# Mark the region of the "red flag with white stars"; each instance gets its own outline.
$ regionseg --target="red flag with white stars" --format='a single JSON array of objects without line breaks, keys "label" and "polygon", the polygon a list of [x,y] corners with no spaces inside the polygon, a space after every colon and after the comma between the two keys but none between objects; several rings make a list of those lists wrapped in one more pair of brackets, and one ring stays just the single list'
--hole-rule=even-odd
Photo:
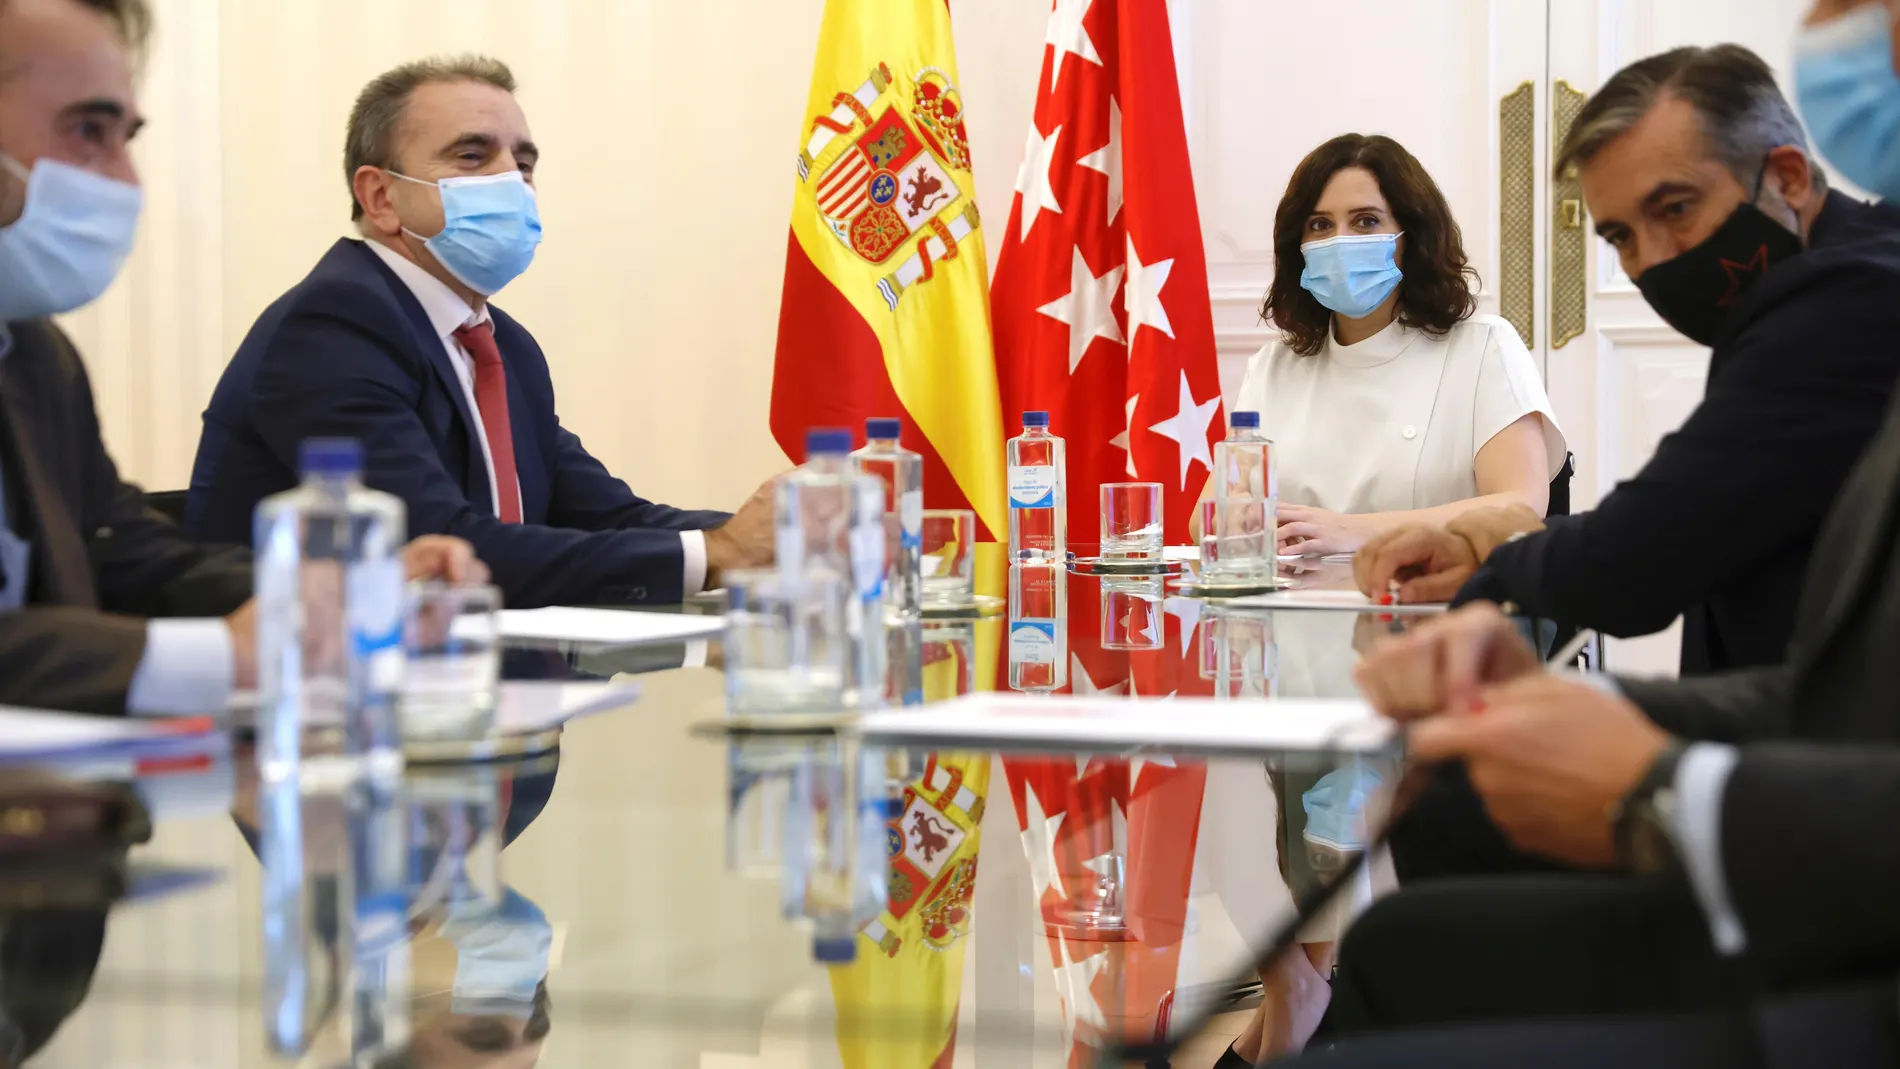
[{"label": "red flag with white stars", "polygon": [[1189,516],[1212,467],[1211,445],[1225,436],[1205,257],[1175,69],[1166,0],[1056,0],[1050,20],[1040,94],[991,291],[998,376],[1008,433],[1016,434],[1021,411],[1047,409],[1053,433],[1066,439],[1069,543],[1084,546],[1099,539],[1099,484],[1134,479],[1162,484],[1168,542],[1186,543]]}]

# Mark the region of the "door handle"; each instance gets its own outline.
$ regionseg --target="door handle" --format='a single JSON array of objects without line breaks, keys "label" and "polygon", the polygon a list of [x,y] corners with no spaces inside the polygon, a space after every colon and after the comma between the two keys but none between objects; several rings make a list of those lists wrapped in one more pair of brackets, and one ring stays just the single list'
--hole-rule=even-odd
[{"label": "door handle", "polygon": [[[1553,210],[1550,238],[1549,283],[1550,347],[1557,350],[1585,332],[1587,312],[1587,247],[1580,179],[1573,165],[1556,177],[1550,193]],[[1561,146],[1566,140],[1588,96],[1559,78],[1552,87],[1551,146]]]},{"label": "door handle", "polygon": [[1536,272],[1535,250],[1537,165],[1535,145],[1536,108],[1534,83],[1526,80],[1500,100],[1499,123],[1500,218],[1499,314],[1515,328],[1527,348],[1534,348]]}]

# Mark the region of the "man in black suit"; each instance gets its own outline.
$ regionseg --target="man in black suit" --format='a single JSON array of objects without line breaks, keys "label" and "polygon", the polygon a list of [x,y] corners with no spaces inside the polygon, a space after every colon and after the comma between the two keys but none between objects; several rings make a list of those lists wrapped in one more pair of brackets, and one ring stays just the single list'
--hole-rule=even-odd
[{"label": "man in black suit", "polygon": [[[103,444],[86,371],[73,347],[48,318],[94,301],[113,280],[131,247],[142,199],[127,144],[143,124],[135,101],[132,59],[151,20],[141,0],[0,0],[0,703],[103,713],[199,713],[223,710],[232,689],[254,686],[256,673],[251,561],[246,551],[195,546],[147,506],[142,491],[122,481]],[[442,538],[417,541],[408,553],[411,573],[460,579],[485,575],[466,543]]]},{"label": "man in black suit", "polygon": [[1801,127],[1765,63],[1739,45],[1679,49],[1639,61],[1612,77],[1584,107],[1559,155],[1559,170],[1576,164],[1590,215],[1652,307],[1683,334],[1712,347],[1705,399],[1641,470],[1588,512],[1544,522],[1524,511],[1469,516],[1451,529],[1411,528],[1372,541],[1354,564],[1363,588],[1381,594],[1396,577],[1405,601],[1484,600],[1513,603],[1523,612],[1625,637],[1655,632],[1684,616],[1683,673],[1781,663],[1792,631],[1796,603],[1822,517],[1879,426],[1900,369],[1900,208],[1863,204],[1827,188]]}]

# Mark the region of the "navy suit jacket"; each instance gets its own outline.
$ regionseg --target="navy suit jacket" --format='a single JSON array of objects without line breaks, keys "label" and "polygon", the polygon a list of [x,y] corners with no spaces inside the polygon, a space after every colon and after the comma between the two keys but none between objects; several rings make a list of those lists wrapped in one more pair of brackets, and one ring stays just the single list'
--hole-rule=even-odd
[{"label": "navy suit jacket", "polygon": [[1879,431],[1900,374],[1900,207],[1863,204],[1834,191],[1814,222],[1807,250],[1770,269],[1729,312],[1713,344],[1705,397],[1679,430],[1663,438],[1649,462],[1587,513],[1549,520],[1547,530],[1496,548],[1456,600],[1515,601],[1522,611],[1623,637],[1660,631],[1680,613],[1685,619],[1680,670],[1686,675],[1780,663],[1787,657],[1802,585],[1811,567],[1838,563],[1813,558],[1816,535],[1851,471]]},{"label": "navy suit jacket", "polygon": [[482,455],[479,419],[471,410],[442,341],[413,293],[362,241],[338,240],[306,278],[263,312],[227,367],[209,405],[191,480],[186,527],[195,538],[250,543],[254,508],[263,497],[296,486],[298,446],[309,437],[347,437],[363,442],[367,483],[406,502],[410,535],[447,534],[466,538],[489,566],[510,608],[562,604],[669,603],[682,600],[683,554],[678,531],[716,527],[730,518],[725,513],[681,510],[643,500],[605,469],[559,421],[547,361],[530,333],[498,308],[489,307],[507,378],[510,418],[524,523],[507,525],[498,520]]}]

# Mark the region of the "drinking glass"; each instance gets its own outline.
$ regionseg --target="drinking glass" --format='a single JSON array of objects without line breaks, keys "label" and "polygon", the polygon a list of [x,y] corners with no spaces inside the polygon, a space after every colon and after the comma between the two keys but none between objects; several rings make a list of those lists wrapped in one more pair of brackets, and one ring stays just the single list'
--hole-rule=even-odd
[{"label": "drinking glass", "polygon": [[733,713],[830,712],[843,709],[849,637],[845,625],[848,584],[832,575],[813,575],[792,579],[770,569],[725,573],[728,595],[727,630],[723,640],[728,711]]},{"label": "drinking glass", "polygon": [[922,521],[922,549],[923,601],[926,606],[945,607],[963,607],[974,603],[974,568],[975,516],[972,510],[925,510]]},{"label": "drinking glass", "polygon": [[498,688],[501,644],[499,631],[500,591],[493,586],[456,586],[438,582],[411,583],[406,592],[403,629],[406,665],[401,692],[400,713],[402,736],[408,739],[480,739],[494,728]]},{"label": "drinking glass", "polygon": [[1159,483],[1109,483],[1101,485],[1101,556],[1105,559],[1141,560],[1161,558],[1163,545],[1162,488]]}]

